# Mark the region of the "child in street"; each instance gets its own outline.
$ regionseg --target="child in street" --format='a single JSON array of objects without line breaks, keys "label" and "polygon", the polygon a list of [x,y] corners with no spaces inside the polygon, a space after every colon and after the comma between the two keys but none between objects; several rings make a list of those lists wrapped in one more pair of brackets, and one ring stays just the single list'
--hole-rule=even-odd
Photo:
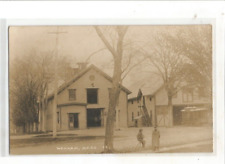
[{"label": "child in street", "polygon": [[144,136],[142,132],[144,130],[140,129],[139,130],[139,131],[137,135],[137,139],[141,144],[143,148],[145,147],[145,143]]}]

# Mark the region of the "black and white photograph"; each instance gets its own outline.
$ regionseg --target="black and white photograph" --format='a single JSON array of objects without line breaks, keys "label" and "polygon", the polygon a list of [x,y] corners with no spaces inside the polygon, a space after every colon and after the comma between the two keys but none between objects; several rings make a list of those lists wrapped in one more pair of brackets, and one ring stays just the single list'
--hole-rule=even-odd
[{"label": "black and white photograph", "polygon": [[43,25],[36,26],[32,25],[13,25],[8,27],[9,61],[9,155],[83,154],[133,154],[182,153],[214,153],[213,136],[213,115],[214,111],[213,98],[213,24],[200,24],[148,25],[54,25],[47,26]]}]

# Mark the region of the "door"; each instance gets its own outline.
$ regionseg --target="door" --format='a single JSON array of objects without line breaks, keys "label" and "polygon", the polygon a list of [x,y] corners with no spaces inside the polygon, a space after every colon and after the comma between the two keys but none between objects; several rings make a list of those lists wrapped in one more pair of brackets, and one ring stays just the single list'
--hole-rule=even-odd
[{"label": "door", "polygon": [[79,126],[78,117],[78,113],[77,113],[75,114],[74,115],[74,128],[78,128]]},{"label": "door", "polygon": [[70,113],[69,116],[69,127],[70,129],[79,128],[79,124],[78,113]]},{"label": "door", "polygon": [[101,127],[102,116],[101,113],[102,109],[101,108],[99,109],[87,109],[87,126],[90,127]]},{"label": "door", "polygon": [[181,110],[186,107],[184,106],[174,106],[173,109],[173,124],[176,125],[181,125],[182,123],[182,114]]}]

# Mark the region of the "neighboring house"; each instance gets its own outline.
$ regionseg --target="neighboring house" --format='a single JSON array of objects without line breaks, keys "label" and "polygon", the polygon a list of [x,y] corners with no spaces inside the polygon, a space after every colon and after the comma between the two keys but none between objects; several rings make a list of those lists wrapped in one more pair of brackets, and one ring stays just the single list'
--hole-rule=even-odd
[{"label": "neighboring house", "polygon": [[[109,91],[112,86],[112,78],[102,71],[95,66],[91,65],[76,75],[72,80],[67,83],[63,84],[58,90],[57,105],[57,130],[83,129],[94,127],[104,127],[106,124],[106,118],[108,110],[109,102]],[[117,123],[119,127],[127,127],[128,125],[127,115],[128,111],[127,104],[127,97],[131,92],[123,86],[121,86],[121,90],[117,107],[116,112],[117,110]],[[48,101],[47,110],[45,113],[43,120],[46,131],[51,131],[53,128],[53,116],[52,114],[53,110],[54,96],[53,94],[48,97]]]},{"label": "neighboring house", "polygon": [[[140,100],[144,98],[145,98],[145,102],[148,112],[152,119],[152,124],[155,125],[155,118],[156,118],[157,122],[157,126],[168,126],[168,122],[170,118],[168,111],[168,101],[167,94],[164,87],[162,85],[161,87],[155,88],[150,88],[152,87],[139,89],[139,91],[136,97],[129,98],[128,103],[128,122],[129,126],[135,126],[135,122],[134,118],[141,112],[140,108],[141,109],[143,105],[143,101]],[[172,101],[173,107],[173,125],[180,125],[184,123],[182,119],[182,110],[186,107],[192,107],[208,109],[212,109],[212,100],[211,100],[203,93],[204,89],[200,88],[192,87],[186,88],[188,87],[184,87],[178,91],[173,97]],[[212,119],[212,115],[210,111],[209,110],[205,110],[210,116],[204,119]],[[157,117],[155,117],[155,111],[156,109]],[[199,117],[201,117],[200,114]]]},{"label": "neighboring house", "polygon": [[137,98],[138,97],[131,97],[133,98],[129,98],[128,101],[128,125],[129,127],[136,126],[137,126],[136,118],[138,118],[140,116],[139,101]]},{"label": "neighboring house", "polygon": [[[128,125],[131,126],[138,126],[139,122],[141,117],[139,117],[144,115],[143,110],[143,97],[145,100],[145,105],[147,109],[148,114],[150,118],[150,124],[153,125],[154,121],[154,117],[153,119],[154,113],[154,103],[151,102],[154,100],[152,100],[150,92],[152,93],[155,91],[151,89],[153,88],[148,88],[150,87],[146,88],[139,89],[138,94],[137,92],[135,97],[134,93],[128,100]],[[142,121],[141,121],[142,123],[144,122]]]}]

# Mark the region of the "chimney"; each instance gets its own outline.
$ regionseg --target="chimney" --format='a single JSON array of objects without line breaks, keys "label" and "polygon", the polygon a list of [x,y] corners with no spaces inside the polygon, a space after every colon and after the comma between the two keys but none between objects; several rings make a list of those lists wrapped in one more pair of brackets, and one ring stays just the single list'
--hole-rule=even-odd
[{"label": "chimney", "polygon": [[78,63],[77,63],[79,71],[80,71],[86,68],[88,63],[84,62],[80,62]]}]

